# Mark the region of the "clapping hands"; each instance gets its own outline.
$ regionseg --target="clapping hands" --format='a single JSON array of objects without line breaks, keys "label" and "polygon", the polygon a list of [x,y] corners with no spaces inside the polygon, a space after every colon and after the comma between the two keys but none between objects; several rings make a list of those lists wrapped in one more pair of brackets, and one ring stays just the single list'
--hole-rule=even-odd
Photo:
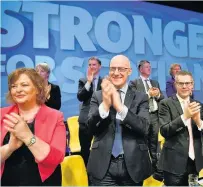
[{"label": "clapping hands", "polygon": [[156,97],[160,95],[160,90],[159,89],[155,87],[151,87],[148,92],[150,93],[148,94],[152,97]]},{"label": "clapping hands", "polygon": [[87,80],[90,84],[93,80],[94,76],[94,71],[89,67],[88,66],[87,75]]},{"label": "clapping hands", "polygon": [[108,77],[107,77],[103,79],[101,86],[102,90],[103,104],[105,110],[108,111],[111,106],[113,106],[117,112],[120,112],[121,111],[123,106],[121,101],[120,96],[117,90],[111,82]]},{"label": "clapping hands", "polygon": [[11,114],[6,114],[5,117],[6,117],[3,121],[5,125],[4,128],[5,128],[11,133],[10,137],[9,144],[12,150],[18,149],[23,143],[23,141],[26,145],[28,143],[30,139],[33,135],[30,129],[24,119],[19,115],[15,113],[9,113]]},{"label": "clapping hands", "polygon": [[190,118],[194,120],[196,124],[200,127],[201,125],[201,121],[200,110],[201,108],[200,103],[194,101],[194,102],[189,103],[189,104],[184,107],[184,115],[185,119],[189,119]]}]

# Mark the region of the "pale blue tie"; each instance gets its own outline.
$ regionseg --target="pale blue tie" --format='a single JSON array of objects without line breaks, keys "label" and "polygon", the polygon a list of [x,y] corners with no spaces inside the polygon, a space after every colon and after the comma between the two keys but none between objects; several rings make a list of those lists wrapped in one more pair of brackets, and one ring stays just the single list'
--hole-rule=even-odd
[{"label": "pale blue tie", "polygon": [[[120,124],[120,120],[116,119],[115,122],[116,124],[115,137],[112,150],[112,154],[115,158],[119,156],[121,154],[123,154],[123,150],[122,139],[122,129]],[[121,90],[118,90],[118,91],[121,97]]]},{"label": "pale blue tie", "polygon": [[[153,97],[150,97],[149,102],[149,106],[150,112],[151,112],[155,111],[154,102],[153,101]],[[145,84],[147,92],[148,92],[148,91],[150,88],[147,82],[150,80],[146,79],[145,80]]]}]

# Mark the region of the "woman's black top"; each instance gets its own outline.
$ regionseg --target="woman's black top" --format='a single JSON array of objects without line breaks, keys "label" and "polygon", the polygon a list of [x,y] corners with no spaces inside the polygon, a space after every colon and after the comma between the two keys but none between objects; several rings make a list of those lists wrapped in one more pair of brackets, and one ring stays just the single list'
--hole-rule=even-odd
[{"label": "woman's black top", "polygon": [[[60,163],[50,177],[43,182],[42,182],[38,168],[38,166],[33,155],[25,144],[23,144],[20,148],[13,152],[11,156],[5,161],[4,171],[1,180],[1,185],[4,186],[61,186],[61,170]],[[3,146],[9,142],[10,135],[9,131],[5,137],[3,142]],[[34,135],[34,122],[33,122],[29,124],[29,126]]]}]

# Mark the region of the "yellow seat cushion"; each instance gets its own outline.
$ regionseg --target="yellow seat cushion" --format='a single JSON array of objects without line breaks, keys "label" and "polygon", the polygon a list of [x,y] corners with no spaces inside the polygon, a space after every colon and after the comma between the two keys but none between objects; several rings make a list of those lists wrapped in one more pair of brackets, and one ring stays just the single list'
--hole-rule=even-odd
[{"label": "yellow seat cushion", "polygon": [[88,179],[86,170],[84,162],[81,156],[79,155],[72,155],[70,156],[66,156],[61,164],[62,176],[62,186],[88,186]]},{"label": "yellow seat cushion", "polygon": [[143,186],[163,186],[164,183],[156,180],[151,176],[145,180],[144,181]]}]

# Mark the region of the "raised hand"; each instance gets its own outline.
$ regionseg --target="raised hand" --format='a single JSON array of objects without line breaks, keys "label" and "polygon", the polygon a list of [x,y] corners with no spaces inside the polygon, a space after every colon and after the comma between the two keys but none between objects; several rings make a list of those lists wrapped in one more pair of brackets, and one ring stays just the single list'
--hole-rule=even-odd
[{"label": "raised hand", "polygon": [[118,112],[122,112],[121,111],[123,107],[123,106],[119,92],[117,91],[115,87],[112,89],[112,97],[113,105],[114,109]]},{"label": "raised hand", "polygon": [[153,87],[155,97],[159,96],[160,95],[160,91],[159,88]]},{"label": "raised hand", "polygon": [[195,106],[194,104],[191,106],[194,111],[195,111],[193,115],[192,114],[192,118],[195,122],[198,127],[201,127],[201,118],[200,111],[201,107],[199,103],[195,102],[196,104]]},{"label": "raised hand", "polygon": [[190,103],[184,107],[184,117],[185,119],[194,118],[196,121],[196,117],[197,119],[199,114],[197,113],[200,113],[200,108],[201,108],[200,104],[196,102],[191,102],[193,103]]},{"label": "raised hand", "polygon": [[14,136],[13,133],[10,133],[10,138],[8,143],[8,147],[10,152],[13,152],[19,148],[23,145],[23,142]]},{"label": "raised hand", "polygon": [[15,113],[5,114],[6,119],[3,120],[5,124],[5,128],[17,138],[26,144],[28,144],[30,140],[30,139],[33,135],[27,124],[23,118],[17,114]]},{"label": "raised hand", "polygon": [[151,87],[148,92],[150,93],[148,94],[152,97],[156,97],[160,94],[160,90],[159,89],[155,87]]},{"label": "raised hand", "polygon": [[93,80],[94,76],[94,71],[89,67],[88,66],[87,76],[87,80],[90,84]]},{"label": "raised hand", "polygon": [[112,104],[112,91],[114,87],[112,83],[107,79],[109,78],[104,78],[102,81],[101,85],[102,91],[103,105],[105,110],[108,111]]}]

